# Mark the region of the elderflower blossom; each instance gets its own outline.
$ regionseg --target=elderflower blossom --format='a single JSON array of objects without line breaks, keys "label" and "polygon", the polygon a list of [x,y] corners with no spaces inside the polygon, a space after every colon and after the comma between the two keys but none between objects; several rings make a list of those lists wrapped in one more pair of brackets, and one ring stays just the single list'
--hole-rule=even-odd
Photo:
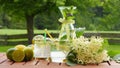
[{"label": "elderflower blossom", "polygon": [[102,44],[104,41],[104,39],[99,37],[95,38],[97,37],[91,37],[90,39],[86,38],[83,36],[79,37],[81,38],[74,39],[73,43],[73,45],[74,43],[73,48],[77,54],[76,57],[77,63],[86,64],[96,64],[100,63],[104,61],[108,61],[109,59],[108,55],[106,50],[104,49],[101,50],[101,49],[103,45]]}]

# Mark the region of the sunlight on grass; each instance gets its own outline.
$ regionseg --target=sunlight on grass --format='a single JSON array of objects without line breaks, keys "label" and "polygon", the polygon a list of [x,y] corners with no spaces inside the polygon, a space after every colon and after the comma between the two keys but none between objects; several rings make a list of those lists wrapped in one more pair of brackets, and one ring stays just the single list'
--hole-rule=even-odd
[{"label": "sunlight on grass", "polygon": [[[0,35],[9,35],[22,34],[27,34],[27,30],[17,29],[0,29]],[[34,30],[34,33],[44,33],[46,31],[42,30]],[[53,33],[58,33],[60,31],[56,30],[48,30],[48,32]]]},{"label": "sunlight on grass", "polygon": [[5,34],[9,35],[18,34],[26,34],[27,32],[27,30],[14,29],[0,29],[0,35],[5,35]]},{"label": "sunlight on grass", "polygon": [[108,53],[110,57],[114,57],[115,55],[120,54],[120,45],[110,45],[108,48]]},{"label": "sunlight on grass", "polygon": [[[6,35],[4,34],[9,35],[22,34],[27,34],[27,30],[23,29],[24,30],[20,29],[0,29],[0,35]],[[90,32],[94,33],[92,32],[98,32],[109,33],[113,32],[111,33],[120,33],[120,31],[85,31],[86,34],[86,32],[89,33],[87,32],[92,33]],[[35,28],[34,33],[44,33],[46,31],[42,30],[36,30]],[[48,30],[49,33],[58,33],[60,31],[58,30]]]},{"label": "sunlight on grass", "polygon": [[108,49],[109,51],[112,50],[120,51],[120,45],[109,45]]}]

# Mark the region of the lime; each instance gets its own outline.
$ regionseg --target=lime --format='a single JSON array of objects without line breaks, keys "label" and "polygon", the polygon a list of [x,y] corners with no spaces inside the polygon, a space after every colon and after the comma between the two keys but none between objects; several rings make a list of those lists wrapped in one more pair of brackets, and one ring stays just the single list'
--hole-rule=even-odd
[{"label": "lime", "polygon": [[26,47],[25,49],[24,47],[25,58],[24,59],[25,61],[29,61],[32,60],[33,56],[33,49],[30,47]]},{"label": "lime", "polygon": [[24,51],[20,50],[15,50],[12,54],[12,59],[17,62],[20,62],[24,60],[25,55]]},{"label": "lime", "polygon": [[32,44],[27,46],[27,47],[31,47],[33,51],[34,49],[34,45]]},{"label": "lime", "polygon": [[8,59],[13,60],[12,57],[12,53],[17,49],[15,48],[11,48],[7,50],[6,55]]}]

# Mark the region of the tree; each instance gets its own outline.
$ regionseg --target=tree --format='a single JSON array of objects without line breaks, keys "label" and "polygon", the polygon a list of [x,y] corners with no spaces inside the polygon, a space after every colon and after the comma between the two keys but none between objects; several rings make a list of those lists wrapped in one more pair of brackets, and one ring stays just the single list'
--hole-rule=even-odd
[{"label": "tree", "polygon": [[[41,14],[36,15],[36,17],[34,19],[34,27],[38,29],[45,29],[46,28],[51,30],[52,29],[53,30],[54,28],[54,30],[59,28],[60,27],[59,24],[61,23],[58,23],[58,19],[59,19],[61,14],[59,10],[58,10],[58,6],[55,11],[55,9],[49,12],[39,13]],[[57,9],[58,11],[56,11]],[[41,22],[41,23],[40,24],[40,22]]]},{"label": "tree", "polygon": [[77,25],[75,26],[80,27],[86,27],[87,30],[120,30],[120,26],[119,22],[120,24],[120,18],[119,20],[120,16],[120,12],[119,14],[120,8],[120,0],[113,0],[115,1],[111,0],[73,0],[75,1],[71,0],[66,0],[66,4],[65,5],[75,4],[73,5],[77,6],[78,12],[78,14],[77,12],[75,19],[76,17],[76,23]]},{"label": "tree", "polygon": [[34,35],[33,28],[33,21],[35,16],[40,13],[52,10],[53,8],[60,5],[64,5],[65,0],[27,0],[29,1],[23,0],[0,0],[0,5],[2,9],[2,11],[3,11],[9,14],[10,15],[16,15],[22,17],[24,17],[26,20],[27,29],[28,37],[28,43],[30,44],[33,42],[31,42]]}]

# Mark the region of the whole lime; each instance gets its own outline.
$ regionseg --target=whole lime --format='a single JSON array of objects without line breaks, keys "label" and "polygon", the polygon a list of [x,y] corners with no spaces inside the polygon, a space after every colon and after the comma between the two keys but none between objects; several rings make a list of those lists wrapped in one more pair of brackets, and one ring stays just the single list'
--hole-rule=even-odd
[{"label": "whole lime", "polygon": [[30,47],[25,47],[24,50],[25,56],[24,60],[27,61],[28,61],[32,60],[33,56],[33,49]]},{"label": "whole lime", "polygon": [[32,44],[31,44],[26,47],[31,47],[33,51],[34,49],[34,45]]}]

